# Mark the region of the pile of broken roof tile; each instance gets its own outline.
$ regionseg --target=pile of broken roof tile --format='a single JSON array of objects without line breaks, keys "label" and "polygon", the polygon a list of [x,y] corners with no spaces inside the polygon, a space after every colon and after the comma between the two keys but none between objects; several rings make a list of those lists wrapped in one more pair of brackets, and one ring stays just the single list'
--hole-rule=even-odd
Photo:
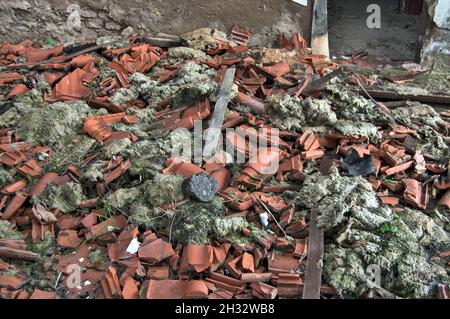
[{"label": "pile of broken roof tile", "polygon": [[[13,172],[14,181],[3,187],[0,204],[1,218],[12,231],[18,231],[22,239],[0,238],[0,298],[150,298],[270,299],[277,298],[302,298],[305,267],[308,257],[310,219],[299,213],[295,205],[287,202],[282,193],[298,190],[313,167],[326,175],[333,166],[351,176],[363,176],[371,183],[381,203],[394,207],[402,205],[424,211],[438,207],[448,212],[450,208],[450,161],[443,162],[422,151],[412,152],[406,141],[417,136],[418,131],[396,122],[377,127],[379,138],[371,141],[365,136],[347,135],[333,128],[320,132],[309,130],[281,130],[277,136],[266,112],[266,97],[283,93],[301,99],[317,97],[321,87],[311,87],[312,82],[338,68],[337,64],[309,52],[303,39],[297,33],[289,39],[282,33],[277,54],[298,55],[295,63],[260,63],[248,46],[249,32],[235,27],[229,39],[215,38],[216,46],[203,48],[210,58],[195,63],[216,70],[215,81],[220,84],[227,68],[236,67],[235,83],[239,89],[232,103],[246,107],[246,112],[230,110],[221,128],[236,128],[224,137],[236,151],[243,151],[246,162],[236,172],[225,158],[218,156],[200,165],[163,157],[162,175],[181,175],[186,181],[198,174],[207,174],[216,180],[214,193],[225,202],[225,218],[242,217],[251,225],[236,230],[247,242],[238,244],[228,237],[211,237],[209,243],[192,243],[173,240],[171,227],[164,228],[140,227],[130,222],[130,211],[107,206],[103,200],[107,192],[137,182],[130,170],[135,163],[125,155],[113,155],[99,169],[102,177],[93,184],[84,184],[84,197],[70,214],[39,202],[38,197],[50,187],[82,182],[82,171],[99,157],[98,149],[86,154],[79,165],[66,161],[64,170],[54,171],[45,165],[55,154],[49,145],[34,145],[22,139],[16,127],[1,127],[0,132],[0,162],[5,169]],[[46,103],[83,100],[94,109],[105,109],[109,112],[85,118],[79,134],[85,134],[104,146],[126,139],[133,143],[140,140],[139,135],[120,127],[137,125],[141,119],[129,110],[150,107],[141,95],[120,105],[112,103],[110,97],[121,88],[130,88],[130,77],[137,72],[145,74],[152,70],[152,82],[165,83],[175,78],[187,61],[169,64],[169,51],[131,36],[129,46],[108,48],[99,45],[81,46],[78,50],[63,48],[35,48],[29,40],[15,46],[4,42],[0,46],[0,66],[8,72],[0,73],[0,85],[5,101],[11,101],[37,87],[44,78],[50,89],[41,95]],[[190,105],[173,107],[171,95],[155,105],[154,124],[170,132],[181,127],[192,131],[196,120],[209,121],[213,112],[211,96],[202,96]],[[252,136],[272,147],[262,156],[250,158],[246,136]],[[162,212],[197,199],[186,196],[181,202],[165,202],[161,207]],[[320,289],[322,298],[333,298],[338,295],[324,280]],[[36,247],[46,242],[49,232],[57,241],[43,253],[37,253]],[[448,145],[448,123],[443,120],[436,129]],[[99,60],[106,61],[113,73],[103,77]],[[448,296],[448,286],[440,285],[438,296]],[[278,169],[268,174],[265,169],[277,161]],[[264,230],[255,239],[253,228]],[[23,271],[23,265],[34,268],[28,274]],[[441,252],[440,258],[448,258],[448,253]],[[80,279],[73,281],[75,271]],[[95,90],[89,84],[98,83]]]}]

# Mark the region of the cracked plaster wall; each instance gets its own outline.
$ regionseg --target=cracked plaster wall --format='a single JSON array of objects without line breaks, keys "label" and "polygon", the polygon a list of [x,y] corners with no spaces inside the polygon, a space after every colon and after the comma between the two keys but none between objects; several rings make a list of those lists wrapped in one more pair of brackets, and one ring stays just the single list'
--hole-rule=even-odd
[{"label": "cracked plaster wall", "polygon": [[16,1],[0,0],[0,39],[12,42],[18,42],[26,38],[37,40],[43,40],[50,37],[59,42],[71,43],[76,41],[93,39],[99,36],[121,33],[126,28],[129,33],[130,27],[136,32],[180,34],[199,27],[210,26],[227,32],[236,24],[249,28],[253,35],[251,40],[255,45],[273,43],[276,39],[279,32],[299,32],[309,41],[312,1],[309,1],[309,7],[305,7],[290,0],[252,0],[248,1],[234,0],[221,1],[217,0],[206,1],[202,0],[181,1],[177,0],[130,0],[126,1],[114,0],[20,0]]}]

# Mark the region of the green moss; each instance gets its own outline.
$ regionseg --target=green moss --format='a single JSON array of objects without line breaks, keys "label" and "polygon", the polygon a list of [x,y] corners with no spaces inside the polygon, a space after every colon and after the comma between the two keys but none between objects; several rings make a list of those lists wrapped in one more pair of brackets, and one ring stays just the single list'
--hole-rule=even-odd
[{"label": "green moss", "polygon": [[281,129],[286,130],[299,130],[306,123],[305,118],[302,107],[301,100],[296,97],[292,97],[286,94],[275,94],[270,96],[266,99],[267,107],[267,111],[270,120],[273,125]]},{"label": "green moss", "polygon": [[53,184],[49,184],[42,194],[38,196],[38,200],[43,203],[46,207],[51,208],[56,208],[60,209],[64,213],[69,213],[75,211],[79,206],[81,202],[84,197],[82,188],[80,184],[74,182],[70,182],[61,186],[57,186]]},{"label": "green moss", "polygon": [[47,231],[44,235],[44,240],[34,243],[31,240],[28,244],[29,249],[34,252],[38,254],[42,258],[46,258],[47,254],[52,247],[55,247],[56,243],[55,237],[52,233],[48,232]]},{"label": "green moss", "polygon": [[160,228],[165,228],[168,226],[171,219],[174,215],[174,211],[170,209],[163,211],[159,208],[153,208],[146,204],[136,202],[131,205],[130,211],[130,222],[135,226],[144,226],[151,229]]},{"label": "green moss", "polygon": [[55,150],[59,150],[64,149],[67,144],[70,143],[74,136],[80,134],[83,123],[83,118],[90,114],[90,107],[83,101],[75,102],[59,102],[51,104],[41,108],[35,108],[24,115],[18,125],[18,130],[21,138],[32,144],[44,145],[51,147]]},{"label": "green moss", "polygon": [[132,144],[131,140],[127,138],[123,138],[123,139],[116,140],[109,144],[103,147],[102,152],[103,150],[103,153],[107,158],[111,158],[112,156],[120,154],[124,151]]},{"label": "green moss", "polygon": [[139,200],[142,195],[142,190],[138,187],[131,188],[121,188],[113,192],[108,193],[104,198],[105,202],[110,205],[114,208],[129,208],[132,203]]},{"label": "green moss", "polygon": [[56,41],[50,36],[47,37],[47,38],[43,40],[43,43],[45,46],[52,47],[56,45]]},{"label": "green moss", "polygon": [[144,198],[146,202],[152,207],[160,207],[164,204],[170,204],[176,202],[182,201],[184,197],[181,186],[184,179],[183,177],[176,175],[164,175],[159,173],[155,175],[154,180],[147,181],[144,185]]},{"label": "green moss", "polygon": [[216,71],[205,66],[190,62],[188,62],[177,73],[176,77],[164,84],[154,81],[142,74],[136,72],[130,77],[131,89],[137,91],[142,98],[148,102],[151,107],[155,107],[162,100],[170,96],[172,97],[172,105],[178,107],[195,104],[201,97],[210,95],[217,89],[218,85],[213,79],[216,73]]},{"label": "green moss", "polygon": [[5,170],[2,168],[0,168],[0,188],[3,188],[13,182],[13,179],[9,172]]},{"label": "green moss", "polygon": [[172,226],[171,228],[172,238],[177,241],[184,243],[188,243],[205,244],[210,243],[211,239],[216,231],[215,220],[223,217],[224,208],[223,201],[219,198],[215,197],[211,202],[205,203],[190,201],[178,206],[174,215],[171,221]]},{"label": "green moss", "polygon": [[20,240],[22,237],[21,233],[14,229],[13,228],[9,221],[4,220],[0,220],[0,239]]},{"label": "green moss", "polygon": [[89,267],[94,267],[98,269],[105,269],[106,267],[106,262],[108,259],[107,254],[101,249],[97,248],[89,253],[88,259],[89,263]]},{"label": "green moss", "polygon": [[380,137],[376,126],[370,123],[366,122],[357,122],[349,120],[338,120],[333,127],[337,130],[345,135],[350,136],[356,136],[367,137],[372,140]]},{"label": "green moss", "polygon": [[356,123],[361,122],[376,124],[387,124],[392,120],[390,116],[383,111],[380,107],[371,101],[361,96],[360,94],[353,92],[344,85],[340,83],[331,83],[326,86],[326,97],[329,99],[330,103],[336,107],[335,113],[336,112],[338,119],[351,121]]},{"label": "green moss", "polygon": [[188,47],[198,50],[202,50],[204,51],[208,49],[212,49],[216,47],[217,43],[216,38],[221,38],[226,39],[226,35],[214,29],[203,27],[205,28],[200,28],[182,35],[181,36],[182,39]]},{"label": "green moss", "polygon": [[169,63],[171,64],[175,64],[179,62],[188,61],[201,61],[205,62],[212,57],[209,56],[204,52],[200,50],[195,49],[186,47],[171,47],[173,48],[169,48]]}]

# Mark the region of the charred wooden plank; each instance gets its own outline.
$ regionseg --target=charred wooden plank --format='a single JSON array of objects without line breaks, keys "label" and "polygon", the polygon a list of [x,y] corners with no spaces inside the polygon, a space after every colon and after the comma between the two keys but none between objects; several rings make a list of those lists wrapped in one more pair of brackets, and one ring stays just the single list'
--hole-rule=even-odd
[{"label": "charred wooden plank", "polygon": [[314,208],[311,212],[311,217],[309,231],[309,243],[305,276],[303,295],[303,299],[319,299],[320,297],[321,280],[322,270],[322,263],[324,247],[324,229],[317,227],[318,210]]}]

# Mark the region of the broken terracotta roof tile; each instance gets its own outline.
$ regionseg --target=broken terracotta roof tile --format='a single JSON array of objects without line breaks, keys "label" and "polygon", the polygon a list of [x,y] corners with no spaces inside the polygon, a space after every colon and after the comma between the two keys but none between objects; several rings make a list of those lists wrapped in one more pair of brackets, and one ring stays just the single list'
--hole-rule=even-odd
[{"label": "broken terracotta roof tile", "polygon": [[225,204],[228,206],[232,209],[239,211],[243,211],[249,208],[253,205],[253,201],[252,197],[248,194],[240,191],[236,188],[230,187],[218,193],[218,195],[225,199]]},{"label": "broken terracotta roof tile", "polygon": [[29,299],[57,299],[57,296],[55,292],[44,291],[44,290],[39,289],[35,289]]},{"label": "broken terracotta roof tile", "polygon": [[224,263],[226,259],[228,251],[231,246],[231,244],[227,243],[225,243],[218,247],[213,247],[213,262],[210,269],[211,272],[214,272],[221,267]]},{"label": "broken terracotta roof tile", "polygon": [[123,299],[139,299],[139,294],[138,287],[135,280],[133,278],[129,277],[125,280],[125,283],[122,291]]},{"label": "broken terracotta roof tile", "polygon": [[3,193],[7,193],[11,194],[22,190],[26,188],[27,187],[27,183],[26,179],[22,179],[15,182],[4,187],[2,190]]},{"label": "broken terracotta roof tile", "polygon": [[131,166],[131,161],[129,160],[127,160],[121,163],[113,170],[104,177],[104,180],[107,185],[119,177],[127,171]]},{"label": "broken terracotta roof tile", "polygon": [[162,280],[169,279],[169,267],[165,265],[160,265],[162,266],[149,266],[148,268],[147,277],[151,279],[158,280]]},{"label": "broken terracotta roof tile", "polygon": [[252,294],[255,298],[262,299],[275,299],[278,294],[278,290],[277,288],[262,282],[257,282],[259,283],[253,283],[250,285],[252,289]]},{"label": "broken terracotta roof tile", "polygon": [[274,211],[278,213],[283,211],[288,207],[285,201],[281,196],[275,195],[270,195],[260,192],[254,192],[250,195],[252,196],[256,196],[260,201],[266,205],[273,211]]},{"label": "broken terracotta roof tile", "polygon": [[33,63],[43,61],[59,55],[63,52],[64,46],[65,45],[59,45],[59,46],[49,49],[37,49],[31,48],[27,50],[26,51],[26,55],[27,63]]},{"label": "broken terracotta roof tile", "polygon": [[401,181],[395,180],[390,180],[384,179],[382,180],[381,181],[381,185],[386,188],[395,193],[400,192],[404,190],[404,185]]},{"label": "broken terracotta roof tile", "polygon": [[292,157],[281,162],[277,173],[276,179],[279,181],[283,181],[283,174],[287,172],[297,172],[301,173],[303,169],[303,166],[300,155],[299,155]]},{"label": "broken terracotta roof tile", "polygon": [[19,259],[33,262],[39,259],[37,254],[27,250],[24,240],[15,241],[0,239],[0,257]]},{"label": "broken terracotta roof tile", "polygon": [[389,205],[394,207],[398,205],[399,203],[400,198],[392,196],[380,196],[379,198],[382,203],[385,204]]},{"label": "broken terracotta roof tile", "polygon": [[240,278],[243,282],[247,283],[262,282],[270,282],[274,276],[273,275],[272,273],[242,273],[241,278]]},{"label": "broken terracotta roof tile", "polygon": [[213,283],[216,287],[227,291],[233,294],[237,294],[243,291],[245,287],[245,283],[241,280],[237,279],[224,275],[214,272],[213,274],[212,272],[210,277],[205,279],[208,282]]},{"label": "broken terracotta roof tile", "polygon": [[314,133],[307,131],[306,131],[297,139],[297,143],[301,146],[304,151],[310,151],[318,149],[321,145],[318,138]]},{"label": "broken terracotta roof tile", "polygon": [[239,278],[240,277],[242,272],[241,271],[239,268],[238,264],[241,262],[243,255],[240,255],[235,258],[227,261],[226,263],[225,261],[225,269],[227,269],[231,275],[237,278]]},{"label": "broken terracotta roof tile", "polygon": [[94,212],[85,216],[81,221],[84,227],[89,228],[96,224],[97,224],[97,214]]},{"label": "broken terracotta roof tile", "polygon": [[[12,152],[10,155],[10,156],[15,157],[20,157],[21,159],[21,155],[17,153],[13,153],[18,151],[21,152],[27,152],[30,147],[29,143],[27,142],[14,142],[16,143],[6,144],[1,144],[0,146],[0,150],[4,151],[5,152]],[[17,132],[16,130],[14,133],[14,137],[17,133]],[[11,164],[14,165],[16,164]]]},{"label": "broken terracotta roof tile", "polygon": [[21,162],[25,161],[26,159],[25,155],[21,152],[17,150],[14,150],[6,152],[0,154],[0,163],[4,164],[5,165],[12,166],[16,165]]},{"label": "broken terracotta roof tile", "polygon": [[301,152],[302,158],[305,160],[312,160],[321,158],[325,155],[325,151],[323,150],[317,149],[319,150],[315,150],[309,151]]},{"label": "broken terracotta roof tile", "polygon": [[21,288],[21,286],[23,286],[25,282],[25,280],[21,279],[16,276],[10,276],[0,275],[0,287],[3,288],[8,288],[11,290],[17,290]]},{"label": "broken terracotta roof tile", "polygon": [[74,217],[67,215],[63,215],[58,218],[57,224],[58,228],[62,230],[73,229],[78,228],[76,227],[80,226],[82,219],[81,217]]},{"label": "broken terracotta roof tile", "polygon": [[0,73],[0,85],[4,84],[2,83],[7,83],[22,79],[23,77],[21,74],[17,73]]},{"label": "broken terracotta roof tile", "polygon": [[90,232],[91,236],[96,237],[112,232],[118,229],[119,230],[123,230],[127,224],[127,219],[123,214],[114,216],[110,219],[104,221],[98,224],[96,224],[90,227]]},{"label": "broken terracotta roof tile", "polygon": [[258,243],[262,245],[265,249],[269,250],[273,245],[275,241],[273,237],[271,236],[261,236],[258,240],[257,239]]},{"label": "broken terracotta roof tile", "polygon": [[37,164],[35,160],[30,160],[26,162],[21,166],[18,166],[16,169],[20,172],[25,175],[33,176],[37,176],[40,174],[41,170],[40,166]]},{"label": "broken terracotta roof tile", "polygon": [[296,298],[300,297],[303,293],[303,281],[299,274],[287,273],[279,273],[278,276],[276,285],[278,290],[278,296],[281,298]]},{"label": "broken terracotta roof tile", "polygon": [[80,241],[78,237],[77,232],[73,230],[62,230],[58,233],[57,240],[58,245],[64,248],[75,248],[79,245]]},{"label": "broken terracotta roof tile", "polygon": [[290,240],[286,238],[282,237],[277,237],[275,242],[274,247],[277,251],[288,252],[294,252],[295,247],[293,242]]},{"label": "broken terracotta roof tile", "polygon": [[141,245],[138,251],[138,257],[142,260],[151,264],[154,264],[160,262],[165,259],[169,258],[175,254],[175,253],[172,247],[169,243],[165,242],[161,239],[156,240],[151,242],[147,244]]},{"label": "broken terracotta roof tile", "polygon": [[450,188],[450,179],[448,178],[440,178],[442,179],[436,178],[433,183],[436,188],[441,190],[445,190]]},{"label": "broken terracotta roof tile", "polygon": [[23,94],[29,91],[28,87],[26,85],[22,84],[16,84],[18,85],[13,85],[11,90],[9,92],[5,98],[8,99],[9,99],[17,95]]},{"label": "broken terracotta roof tile", "polygon": [[44,174],[33,187],[30,192],[30,195],[35,196],[33,195],[38,195],[43,192],[48,184],[53,183],[59,178],[58,174],[53,172],[49,172],[45,174]]},{"label": "broken terracotta roof tile", "polygon": [[176,174],[181,175],[185,177],[190,177],[197,174],[205,172],[204,171],[204,170],[196,165],[192,163],[188,162],[183,162],[175,159],[169,158],[166,161],[166,163],[167,167],[161,172],[165,175],[172,174]]},{"label": "broken terracotta roof tile", "polygon": [[147,299],[189,299],[208,298],[208,288],[204,281],[200,280],[150,280],[146,296]]},{"label": "broken terracotta roof tile", "polygon": [[263,114],[266,112],[264,103],[262,101],[255,97],[246,94],[241,92],[238,92],[238,94],[234,101],[237,103],[244,105],[248,107],[254,112],[257,114]]},{"label": "broken terracotta roof tile", "polygon": [[391,168],[386,169],[383,173],[388,176],[398,173],[406,171],[414,165],[414,161],[409,161],[402,164],[395,166]]},{"label": "broken terracotta roof tile", "polygon": [[272,253],[272,254],[268,256],[268,263],[269,261],[268,267],[269,271],[275,274],[286,272],[289,272],[295,270],[299,267],[299,260],[292,254],[287,253],[279,254]]},{"label": "broken terracotta roof tile", "polygon": [[241,264],[241,265],[244,272],[253,272],[255,271],[254,264],[254,259],[252,255],[246,252],[245,251],[242,257]]},{"label": "broken terracotta roof tile", "polygon": [[43,75],[47,83],[51,86],[56,83],[67,74],[64,72],[44,72]]},{"label": "broken terracotta roof tile", "polygon": [[20,192],[17,192],[13,198],[12,198],[7,206],[3,212],[2,217],[2,219],[7,220],[11,219],[19,210],[25,202],[27,198],[24,193]]},{"label": "broken terracotta roof tile", "polygon": [[212,246],[208,245],[189,244],[184,247],[183,254],[187,257],[185,257],[188,264],[197,272],[202,272],[208,269],[212,265],[213,259],[213,250]]},{"label": "broken terracotta roof tile", "polygon": [[[234,294],[225,290],[219,289],[212,293],[208,296],[208,299],[232,299]],[[237,298],[236,295],[235,298]]]},{"label": "broken terracotta roof tile", "polygon": [[259,149],[257,154],[249,159],[244,168],[241,172],[241,174],[236,180],[237,184],[242,184],[248,187],[260,188],[263,182],[270,176],[274,175],[276,172],[274,167],[279,165],[273,165],[278,162],[285,156],[278,149],[271,147],[272,148]]},{"label": "broken terracotta roof tile", "polygon": [[230,171],[226,168],[222,168],[220,169],[215,171],[210,174],[211,176],[215,178],[218,183],[218,186],[216,190],[217,192],[222,190],[226,188],[230,185],[231,179],[231,175]]},{"label": "broken terracotta roof tile", "polygon": [[104,295],[107,299],[114,298],[118,298],[122,297],[122,292],[116,270],[114,267],[108,267],[108,269],[105,275],[105,279],[102,282],[102,286]]},{"label": "broken terracotta roof tile", "polygon": [[237,43],[241,46],[247,46],[249,40],[250,34],[250,32],[242,27],[238,26],[234,26],[231,31],[231,39],[235,42]]},{"label": "broken terracotta roof tile", "polygon": [[53,97],[50,97],[50,99],[67,101],[81,99],[88,99],[92,94],[92,90],[88,87],[83,84],[83,80],[89,77],[90,73],[87,72],[82,69],[78,68],[64,77],[55,85],[53,92]]},{"label": "broken terracotta roof tile", "polygon": [[405,190],[403,196],[404,201],[410,205],[416,208],[423,210],[427,208],[429,198],[428,191],[428,183],[423,188],[420,182],[414,179],[403,179],[402,181],[405,187]]},{"label": "broken terracotta roof tile", "polygon": [[284,33],[280,33],[279,38],[279,42],[280,48],[283,48],[288,50],[299,49],[303,49],[307,47],[306,42],[301,35],[297,32],[293,34],[292,34],[291,38],[288,38]]},{"label": "broken terracotta roof tile", "polygon": [[439,200],[438,205],[441,206],[446,206],[449,210],[450,208],[450,190],[448,190],[443,197]]}]

